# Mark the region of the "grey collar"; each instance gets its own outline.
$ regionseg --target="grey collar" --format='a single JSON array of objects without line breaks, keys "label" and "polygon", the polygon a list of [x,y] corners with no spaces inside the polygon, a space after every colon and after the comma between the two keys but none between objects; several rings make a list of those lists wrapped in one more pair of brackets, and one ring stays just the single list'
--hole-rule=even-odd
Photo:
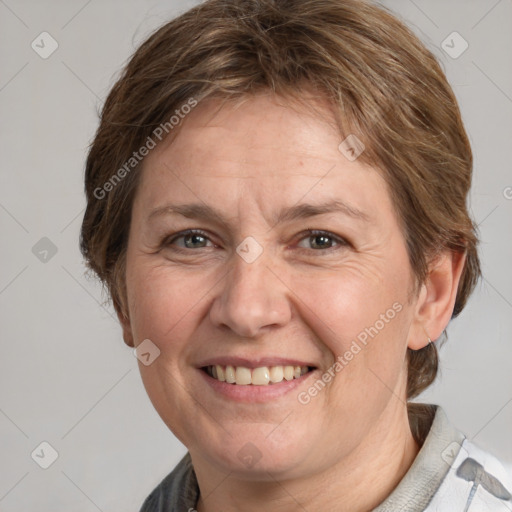
[{"label": "grey collar", "polygon": [[[450,468],[449,460],[454,460],[459,451],[465,436],[450,424],[446,415],[440,406],[435,406],[435,416],[428,434],[419,452],[409,470],[386,500],[373,510],[373,512],[398,512],[402,511],[413,512],[421,512],[425,509],[440,486]],[[443,459],[443,454],[448,448],[451,452],[449,458]]]}]

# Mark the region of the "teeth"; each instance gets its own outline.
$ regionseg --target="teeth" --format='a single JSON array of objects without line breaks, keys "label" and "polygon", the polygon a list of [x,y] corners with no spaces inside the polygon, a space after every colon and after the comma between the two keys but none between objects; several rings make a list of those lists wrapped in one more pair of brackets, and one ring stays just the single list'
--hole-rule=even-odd
[{"label": "teeth", "polygon": [[251,371],[249,368],[243,367],[237,367],[235,372],[236,378],[236,384],[239,385],[246,385],[251,384]]},{"label": "teeth", "polygon": [[275,366],[270,368],[269,374],[270,380],[273,383],[278,383],[282,381],[284,377],[283,367],[281,366]]},{"label": "teeth", "polygon": [[252,369],[242,366],[236,367],[229,365],[225,367],[218,365],[207,367],[207,373],[212,377],[222,382],[239,385],[256,385],[260,386],[282,382],[283,379],[289,381],[299,378],[311,369],[307,366],[294,366],[290,365],[284,366],[260,367]]},{"label": "teeth", "polygon": [[260,368],[255,368],[252,372],[252,384],[257,385],[265,385],[269,384],[270,378],[269,372],[269,368],[267,367],[258,367]]},{"label": "teeth", "polygon": [[222,366],[218,365],[215,366],[217,375],[217,379],[222,382],[226,380],[225,372]]},{"label": "teeth", "polygon": [[225,379],[227,383],[235,383],[236,380],[235,375],[235,370],[233,366],[231,366],[227,365],[225,371]]},{"label": "teeth", "polygon": [[292,380],[294,377],[294,366],[285,366],[284,368],[283,366],[284,379],[286,379],[288,381]]}]

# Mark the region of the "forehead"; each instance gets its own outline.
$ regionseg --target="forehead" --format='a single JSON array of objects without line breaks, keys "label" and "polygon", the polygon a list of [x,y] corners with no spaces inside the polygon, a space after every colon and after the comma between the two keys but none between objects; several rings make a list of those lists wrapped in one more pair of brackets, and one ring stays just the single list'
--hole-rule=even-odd
[{"label": "forehead", "polygon": [[212,99],[201,103],[185,117],[176,136],[157,146],[144,161],[140,195],[147,208],[162,205],[166,200],[177,201],[186,197],[188,201],[215,202],[226,208],[236,200],[254,200],[263,206],[277,203],[296,204],[303,198],[310,204],[336,200],[342,200],[356,209],[372,211],[377,203],[386,208],[390,204],[386,185],[379,171],[357,160],[351,161],[338,149],[342,140],[332,107],[324,100],[305,97],[304,103],[293,102],[263,93],[235,103]]},{"label": "forehead", "polygon": [[[183,121],[177,136],[169,142],[165,141],[149,158],[154,161],[165,153],[169,156],[178,156],[180,163],[204,162],[210,155],[214,156],[216,162],[225,162],[224,171],[234,170],[238,176],[244,176],[240,163],[251,164],[265,163],[258,174],[274,174],[278,166],[269,166],[269,160],[277,162],[299,162],[310,159],[323,160],[339,156],[337,148],[340,140],[332,109],[324,99],[305,96],[300,103],[292,99],[264,93],[229,101],[212,98],[200,103]],[[253,173],[248,172],[244,175],[254,177]]]}]

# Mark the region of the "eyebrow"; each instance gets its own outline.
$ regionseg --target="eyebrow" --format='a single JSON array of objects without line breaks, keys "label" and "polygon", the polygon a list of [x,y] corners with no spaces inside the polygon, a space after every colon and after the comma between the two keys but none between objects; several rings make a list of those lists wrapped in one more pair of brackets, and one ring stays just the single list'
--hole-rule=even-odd
[{"label": "eyebrow", "polygon": [[[357,220],[365,222],[369,222],[370,218],[366,213],[340,200],[333,200],[326,203],[316,205],[304,203],[282,209],[273,219],[273,225],[330,213],[338,213]],[[217,210],[205,204],[195,203],[187,204],[171,204],[156,208],[149,213],[148,220],[158,217],[168,215],[180,215],[189,218],[209,220],[224,225],[229,226],[230,222],[224,214]]]}]

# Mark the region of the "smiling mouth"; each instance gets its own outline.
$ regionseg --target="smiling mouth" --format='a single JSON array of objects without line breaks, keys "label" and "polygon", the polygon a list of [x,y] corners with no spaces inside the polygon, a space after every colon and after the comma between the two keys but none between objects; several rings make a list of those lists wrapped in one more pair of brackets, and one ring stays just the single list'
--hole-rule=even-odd
[{"label": "smiling mouth", "polygon": [[293,365],[282,366],[260,367],[251,369],[243,366],[233,366],[211,365],[200,368],[204,371],[211,377],[221,382],[225,382],[229,384],[262,386],[280,383],[283,381],[291,381],[300,377],[316,369],[310,366],[291,366]]}]

